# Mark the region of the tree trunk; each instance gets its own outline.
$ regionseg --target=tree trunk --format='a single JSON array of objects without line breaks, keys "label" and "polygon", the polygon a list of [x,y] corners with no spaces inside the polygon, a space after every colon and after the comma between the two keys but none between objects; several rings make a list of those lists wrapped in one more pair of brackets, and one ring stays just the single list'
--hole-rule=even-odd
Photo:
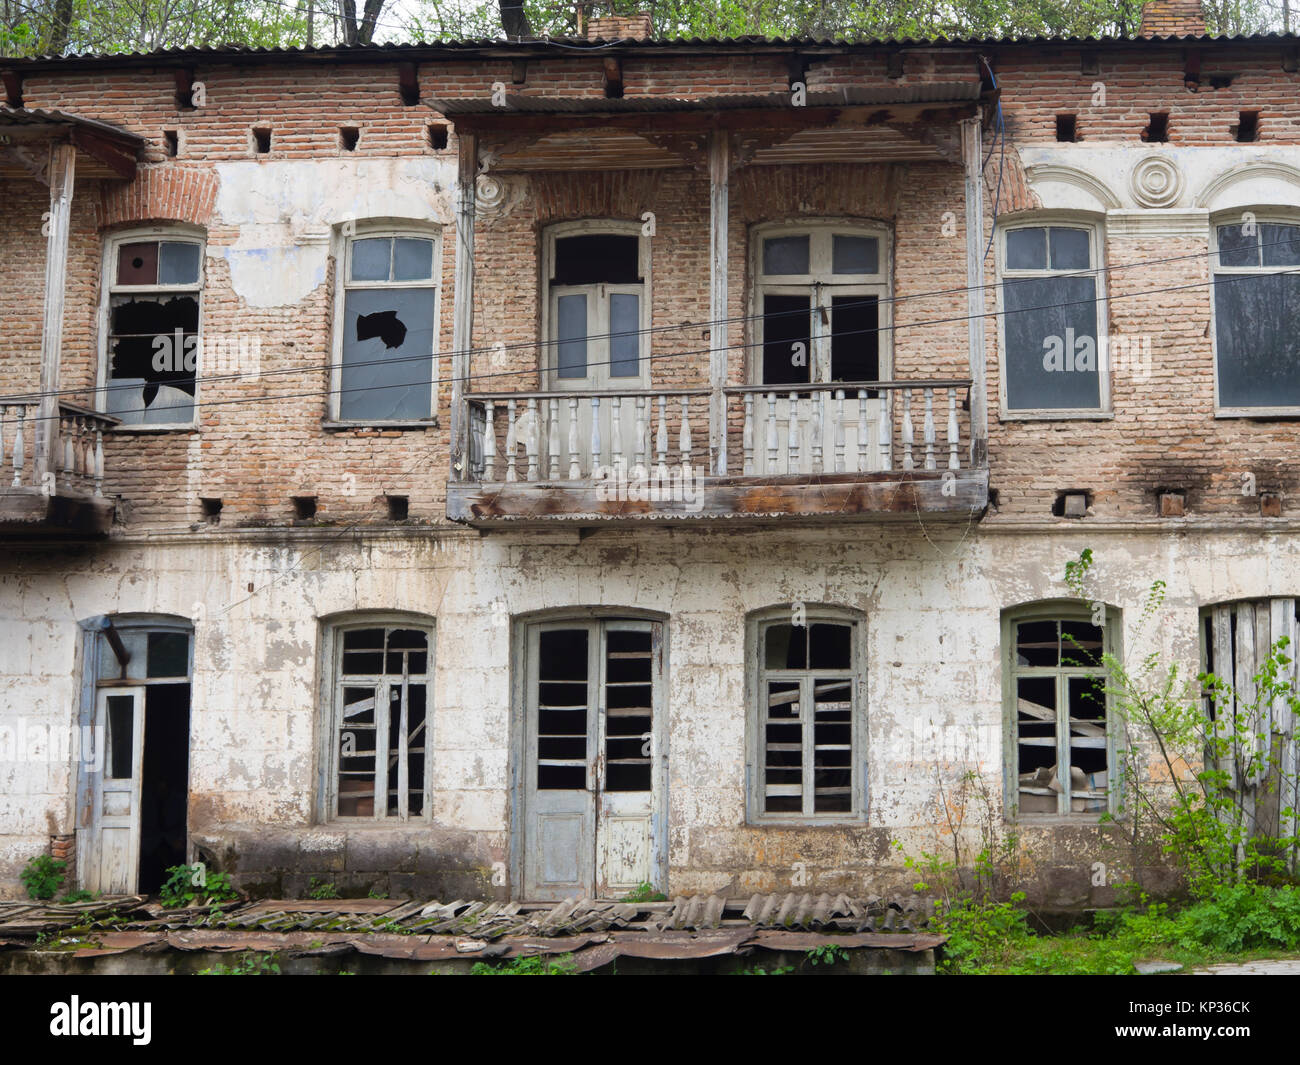
[{"label": "tree trunk", "polygon": [[522,0],[499,0],[499,5],[501,25],[507,37],[514,38],[531,37],[532,33],[530,25],[522,4]]}]

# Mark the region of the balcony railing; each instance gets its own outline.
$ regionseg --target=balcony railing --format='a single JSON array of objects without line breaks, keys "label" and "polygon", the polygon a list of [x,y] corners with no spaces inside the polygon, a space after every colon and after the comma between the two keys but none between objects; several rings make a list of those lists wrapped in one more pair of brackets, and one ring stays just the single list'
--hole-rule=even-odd
[{"label": "balcony railing", "polygon": [[686,519],[702,517],[885,517],[922,511],[963,517],[982,512],[987,503],[987,468],[971,463],[967,379],[785,386],[735,386],[715,394],[706,389],[493,393],[468,396],[468,477],[448,487],[449,516],[479,525],[530,519],[604,520],[630,518]]}]

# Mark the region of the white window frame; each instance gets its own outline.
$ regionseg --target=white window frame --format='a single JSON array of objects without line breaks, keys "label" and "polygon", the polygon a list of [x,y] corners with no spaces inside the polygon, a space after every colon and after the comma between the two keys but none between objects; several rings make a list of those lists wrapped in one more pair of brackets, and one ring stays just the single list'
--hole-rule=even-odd
[{"label": "white window frame", "polygon": [[1243,214],[1248,211],[1255,214],[1255,225],[1274,224],[1300,227],[1300,214],[1291,209],[1274,206],[1262,206],[1257,208],[1234,208],[1230,211],[1218,212],[1211,216],[1209,237],[1211,294],[1210,303],[1210,330],[1213,358],[1215,418],[1230,418],[1300,417],[1300,406],[1280,407],[1268,406],[1226,407],[1221,404],[1219,368],[1217,302],[1214,297],[1214,278],[1218,273],[1237,274],[1269,274],[1283,272],[1300,272],[1300,267],[1223,267],[1218,264],[1218,227],[1241,223]]},{"label": "white window frame", "polygon": [[[107,389],[112,382],[109,373],[109,347],[112,301],[114,296],[158,294],[164,295],[194,293],[198,300],[198,334],[200,351],[204,342],[204,292],[206,288],[206,232],[200,227],[180,224],[133,227],[115,232],[105,239],[100,302],[98,317],[98,346],[96,380],[96,405],[101,412],[109,413]],[[140,242],[171,242],[196,244],[200,247],[198,285],[119,285],[116,280],[120,246]],[[113,432],[153,432],[197,429],[199,423],[202,365],[201,358],[196,368],[193,416],[185,422],[123,423],[113,426]]]},{"label": "white window frame", "polygon": [[[632,391],[650,388],[650,367],[652,315],[651,238],[643,233],[643,222],[617,219],[586,219],[550,225],[544,234],[541,286],[541,364],[543,388],[554,391]],[[639,284],[556,285],[552,283],[556,262],[556,243],[558,239],[588,235],[635,236],[638,240],[638,265],[643,281]],[[640,372],[637,376],[610,377],[608,296],[620,293],[639,295],[640,300],[638,365]],[[558,370],[558,300],[561,295],[586,294],[588,315],[587,374],[584,378],[560,378]]]},{"label": "white window frame", "polygon": [[[1014,223],[999,223],[996,229],[995,254],[998,357],[999,361],[999,421],[1067,420],[1108,420],[1113,418],[1105,262],[1105,244],[1102,223],[1091,216],[1051,213],[1016,218]],[[1054,409],[1040,408],[1009,409],[1007,382],[1006,314],[1003,281],[1092,273],[1096,284],[1097,346],[1099,393],[1099,407]],[[1090,267],[1088,271],[1034,270],[1009,270],[1006,266],[1006,243],[1008,233],[1018,230],[1035,228],[1067,228],[1087,230],[1089,238]]]},{"label": "white window frame", "polygon": [[[442,227],[438,223],[404,219],[370,219],[336,227],[334,257],[338,265],[335,288],[333,340],[331,349],[330,390],[325,427],[382,426],[424,428],[438,425],[439,369],[440,356],[443,240]],[[345,419],[341,418],[343,356],[346,298],[349,291],[366,289],[386,290],[434,288],[433,325],[433,343],[428,416],[416,419]],[[411,281],[351,281],[353,243],[357,240],[388,237],[433,240],[431,278]]]},{"label": "white window frame", "polygon": [[[831,384],[831,333],[823,330],[819,308],[830,310],[830,298],[837,295],[878,296],[878,371],[881,380],[893,379],[893,325],[892,305],[893,253],[892,228],[883,223],[843,218],[828,218],[796,223],[764,223],[751,229],[749,312],[752,332],[749,383],[763,384],[764,323],[762,312],[764,294],[810,296],[811,349],[808,353],[810,377],[808,387]],[[809,273],[805,275],[766,275],[763,270],[763,242],[772,237],[809,236]],[[833,237],[837,235],[877,239],[879,268],[875,274],[833,274]],[[798,385],[773,385],[779,390],[798,389]]]},{"label": "white window frame", "polygon": [[[805,606],[806,624],[827,623],[851,627],[850,670],[767,670],[765,662],[765,633],[771,625],[792,623],[792,609],[789,605],[767,608],[748,615],[746,628],[747,722],[747,823],[755,825],[790,825],[861,824],[867,820],[869,807],[867,703],[867,636],[865,615],[850,608],[830,605],[811,604]],[[822,674],[843,674],[850,679],[853,704],[851,724],[851,808],[849,812],[816,813],[794,812],[769,812],[765,811],[766,717],[765,680],[788,680]],[[804,723],[805,731],[814,725]]]},{"label": "white window frame", "polygon": [[[319,733],[317,814],[320,822],[361,826],[369,825],[386,826],[432,822],[432,805],[435,662],[435,627],[433,619],[423,615],[398,611],[354,613],[332,619],[323,626],[319,704],[321,708]],[[379,745],[376,746],[375,808],[371,816],[342,816],[338,815],[338,733],[341,727],[344,687],[365,687],[368,681],[381,682],[379,676],[361,675],[346,681],[342,673],[344,634],[349,631],[397,628],[419,630],[425,634],[427,642],[426,672],[422,675],[425,689],[423,812],[417,815],[404,814],[388,815],[386,802],[380,803]],[[377,702],[375,727],[378,740],[383,728]],[[399,812],[408,800],[409,787],[399,794]]]},{"label": "white window frame", "polygon": [[[1023,676],[1057,677],[1057,711],[1056,732],[1059,773],[1062,757],[1068,756],[1068,724],[1063,745],[1061,733],[1062,710],[1068,716],[1068,702],[1062,699],[1063,678],[1074,676],[1100,676],[1109,690],[1110,681],[1105,665],[1089,666],[1022,667],[1017,664],[1016,626],[1021,623],[1045,621],[1091,623],[1094,615],[1088,608],[1073,600],[1044,600],[1006,609],[1002,612],[1001,632],[1003,688],[1004,798],[1004,819],[1009,822],[1040,822],[1095,823],[1104,813],[1118,819],[1124,814],[1122,783],[1126,769],[1121,763],[1123,743],[1123,729],[1111,691],[1106,693],[1106,742],[1108,803],[1106,811],[1060,811],[1060,805],[1069,805],[1069,799],[1058,803],[1058,811],[1021,813],[1019,809],[1019,678]],[[1119,611],[1106,606],[1102,626],[1103,640],[1102,653],[1121,658],[1119,646],[1121,632]]]}]

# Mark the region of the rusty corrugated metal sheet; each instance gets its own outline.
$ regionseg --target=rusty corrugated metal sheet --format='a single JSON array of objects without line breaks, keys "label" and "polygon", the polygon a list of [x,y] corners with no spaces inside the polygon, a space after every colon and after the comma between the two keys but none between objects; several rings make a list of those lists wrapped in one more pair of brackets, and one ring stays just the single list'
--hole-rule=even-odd
[{"label": "rusty corrugated metal sheet", "polygon": [[11,127],[36,128],[54,126],[85,129],[129,142],[137,146],[145,144],[145,138],[113,124],[60,111],[29,108],[15,108],[0,104],[0,129]]}]

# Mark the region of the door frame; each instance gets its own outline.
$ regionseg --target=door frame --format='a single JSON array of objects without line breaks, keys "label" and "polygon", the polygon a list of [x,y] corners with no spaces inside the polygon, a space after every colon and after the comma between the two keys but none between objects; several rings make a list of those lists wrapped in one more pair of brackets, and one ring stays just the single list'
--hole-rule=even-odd
[{"label": "door frame", "polygon": [[[653,764],[652,864],[656,883],[666,888],[668,873],[669,756],[670,668],[670,630],[667,613],[639,608],[599,607],[547,608],[518,614],[511,619],[511,688],[509,784],[509,880],[512,899],[523,900],[525,880],[525,853],[528,812],[526,788],[528,761],[527,737],[528,685],[528,640],[530,628],[537,623],[587,622],[618,619],[657,623],[661,624],[660,661],[657,666],[660,683],[657,711],[652,722],[652,749],[656,755]],[[597,831],[593,828],[593,848]]]},{"label": "door frame", "polygon": [[[195,627],[191,620],[178,615],[146,613],[101,614],[80,621],[80,686],[77,719],[79,737],[93,736],[97,747],[104,738],[91,730],[97,721],[99,694],[117,687],[134,691],[135,685],[126,681],[101,685],[98,678],[101,653],[113,654],[101,638],[105,622],[111,621],[116,629],[179,632],[188,636],[187,675],[190,687],[189,754],[193,754],[194,716],[194,667]],[[96,775],[104,770],[103,757],[99,758],[100,768],[86,762],[83,751],[78,751],[73,802],[73,824],[76,834],[76,886],[84,888],[86,874],[99,859],[98,822],[96,816]],[[147,724],[147,689],[141,701],[141,749],[137,754],[142,768],[144,731]],[[189,830],[187,813],[186,840],[187,861],[192,861],[195,853]],[[192,786],[193,758],[188,756],[186,790],[187,800]],[[138,888],[138,839],[138,829],[133,851],[137,856],[133,881]]]}]

